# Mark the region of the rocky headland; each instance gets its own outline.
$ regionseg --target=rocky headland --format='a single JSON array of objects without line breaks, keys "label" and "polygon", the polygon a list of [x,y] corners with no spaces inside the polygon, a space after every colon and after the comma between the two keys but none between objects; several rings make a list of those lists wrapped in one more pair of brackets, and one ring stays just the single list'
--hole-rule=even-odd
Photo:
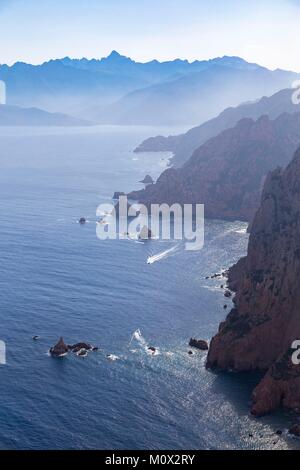
[{"label": "rocky headland", "polygon": [[292,345],[294,341],[300,338],[300,292],[299,288],[300,270],[300,148],[285,170],[277,169],[269,174],[265,183],[260,206],[253,220],[247,255],[228,271],[228,287],[235,292],[234,306],[224,322],[220,324],[219,331],[211,341],[206,366],[211,369],[242,371],[260,371],[266,373],[253,392],[252,414],[259,416],[270,412],[281,406],[298,411],[300,410],[300,365],[295,365],[292,359],[293,352]]},{"label": "rocky headland", "polygon": [[161,136],[151,137],[143,141],[134,151],[135,153],[146,152],[165,152],[169,151],[172,152],[176,151],[177,146],[181,140],[182,135],[176,136],[170,136],[166,137],[159,135]]},{"label": "rocky headland", "polygon": [[194,151],[211,138],[216,136],[225,130],[234,127],[241,119],[248,118],[256,120],[262,115],[266,115],[271,119],[275,119],[285,112],[292,114],[300,111],[300,105],[294,104],[291,99],[292,89],[284,89],[269,97],[265,96],[258,101],[242,104],[236,107],[230,107],[221,112],[218,116],[211,119],[198,126],[194,127],[183,134],[175,136],[161,136],[151,137],[142,142],[135,150],[135,152],[150,152],[169,151],[173,153],[172,166],[179,168],[190,158]]},{"label": "rocky headland", "polygon": [[279,166],[285,166],[289,163],[291,156],[300,144],[300,113],[289,114],[285,112],[273,121],[267,116],[262,116],[256,122],[252,119],[243,119],[233,128],[226,130],[199,147],[185,165],[181,169],[170,168],[163,172],[156,183],[140,191],[132,191],[127,197],[138,201],[148,206],[153,203],[181,204],[192,203],[205,204],[205,214],[207,218],[219,218],[223,219],[251,221],[259,205],[263,186],[267,173]]}]

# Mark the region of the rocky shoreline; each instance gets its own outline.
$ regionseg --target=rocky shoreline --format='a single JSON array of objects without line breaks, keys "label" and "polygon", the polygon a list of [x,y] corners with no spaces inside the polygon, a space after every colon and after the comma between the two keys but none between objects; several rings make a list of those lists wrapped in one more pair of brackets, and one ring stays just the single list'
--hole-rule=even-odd
[{"label": "rocky shoreline", "polygon": [[300,270],[300,148],[296,153],[293,160],[285,170],[278,169],[269,174],[265,184],[260,207],[255,216],[250,236],[247,255],[228,271],[228,286],[235,294],[233,301],[234,305],[225,321],[220,324],[218,332],[211,342],[207,360],[207,368],[219,370],[252,371],[263,371],[265,375],[253,392],[251,413],[260,416],[273,411],[282,406],[300,412],[300,366],[292,362],[292,343],[300,337],[300,295],[298,287]]}]

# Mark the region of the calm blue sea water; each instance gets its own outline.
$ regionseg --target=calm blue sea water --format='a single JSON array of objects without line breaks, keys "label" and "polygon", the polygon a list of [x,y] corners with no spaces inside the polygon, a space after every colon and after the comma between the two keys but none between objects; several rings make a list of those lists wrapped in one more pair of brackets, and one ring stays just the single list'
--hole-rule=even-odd
[{"label": "calm blue sea water", "polygon": [[[247,241],[243,223],[207,222],[205,248],[197,253],[186,252],[182,249],[162,261],[150,266],[145,263],[148,255],[168,249],[173,244],[154,241],[144,244],[125,241],[99,241],[96,236],[96,209],[99,203],[108,201],[115,190],[129,190],[139,187],[138,181],[148,173],[157,176],[164,167],[166,154],[133,155],[132,150],[143,138],[159,132],[155,129],[102,127],[82,130],[0,129],[0,195],[1,199],[0,262],[0,338],[7,344],[7,366],[0,366],[0,448],[6,449],[167,449],[256,448],[294,448],[299,443],[285,434],[280,439],[273,434],[276,429],[286,429],[294,420],[290,415],[279,414],[259,420],[249,417],[249,398],[257,378],[232,374],[216,375],[205,370],[205,354],[198,352],[192,358],[187,355],[190,336],[211,339],[224,315],[224,299],[219,280],[204,280],[205,276],[227,267],[245,253]],[[46,353],[61,334],[68,343],[87,341],[99,346],[101,350],[83,359],[71,355],[63,359],[53,359]],[[160,348],[160,356],[149,357],[139,343],[130,339],[135,329],[140,329],[147,343]],[[90,222],[82,227],[76,223],[80,216],[87,216]],[[117,362],[106,361],[107,353],[120,356]],[[31,338],[37,334],[42,338],[35,343]]]}]

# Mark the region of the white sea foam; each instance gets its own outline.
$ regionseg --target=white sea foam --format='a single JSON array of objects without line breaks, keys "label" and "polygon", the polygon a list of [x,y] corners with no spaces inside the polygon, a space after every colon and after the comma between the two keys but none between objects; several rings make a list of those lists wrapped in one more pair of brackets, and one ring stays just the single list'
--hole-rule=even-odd
[{"label": "white sea foam", "polygon": [[160,355],[160,351],[159,348],[155,347],[156,348],[151,349],[152,347],[148,345],[147,341],[146,341],[141,332],[139,328],[138,330],[137,329],[133,334],[130,342],[130,346],[133,340],[136,340],[140,346],[147,354],[152,356],[156,356]]},{"label": "white sea foam", "polygon": [[110,354],[106,356],[106,359],[110,361],[115,361],[119,360],[119,357],[116,355]]}]

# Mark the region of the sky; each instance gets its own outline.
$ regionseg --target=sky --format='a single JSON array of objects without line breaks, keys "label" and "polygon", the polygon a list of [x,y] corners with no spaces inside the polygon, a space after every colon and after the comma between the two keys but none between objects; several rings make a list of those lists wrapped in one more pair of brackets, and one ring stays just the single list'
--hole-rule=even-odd
[{"label": "sky", "polygon": [[0,63],[12,64],[21,61],[37,64],[53,58],[68,57],[100,58],[106,56],[113,50],[142,62],[154,59],[165,60],[180,58],[192,61],[228,55],[240,56],[249,61],[258,63],[272,69],[281,68],[300,72],[300,55],[298,51],[300,28],[300,0],[126,0],[0,0]]}]

